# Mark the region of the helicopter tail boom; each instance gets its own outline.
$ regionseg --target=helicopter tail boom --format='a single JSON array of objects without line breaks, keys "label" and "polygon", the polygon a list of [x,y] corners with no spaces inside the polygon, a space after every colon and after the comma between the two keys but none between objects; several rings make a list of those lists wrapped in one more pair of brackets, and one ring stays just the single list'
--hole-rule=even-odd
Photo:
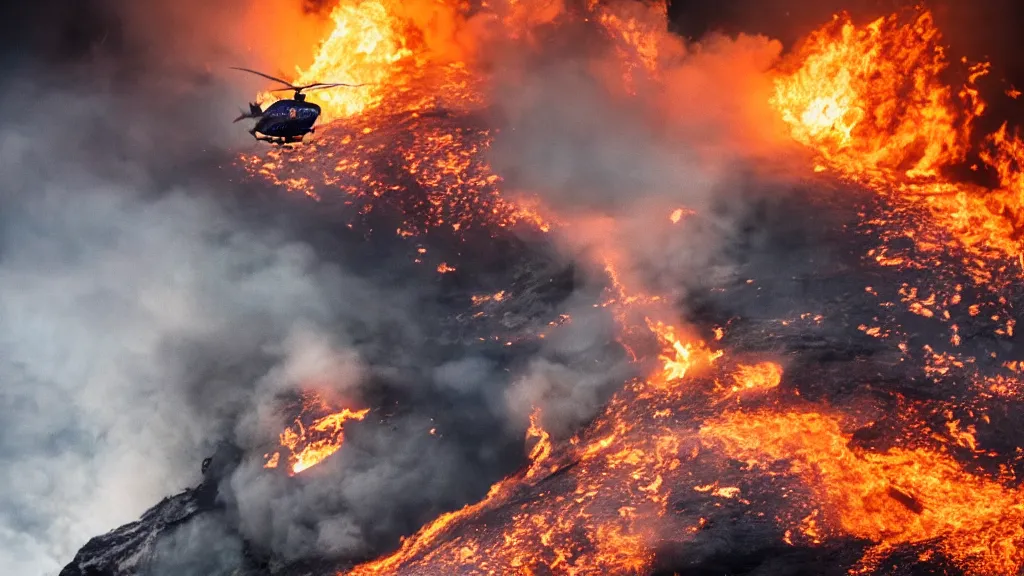
[{"label": "helicopter tail boom", "polygon": [[235,122],[248,118],[258,118],[263,115],[263,111],[257,103],[250,103],[248,112],[243,111],[241,115],[237,117],[234,121]]}]

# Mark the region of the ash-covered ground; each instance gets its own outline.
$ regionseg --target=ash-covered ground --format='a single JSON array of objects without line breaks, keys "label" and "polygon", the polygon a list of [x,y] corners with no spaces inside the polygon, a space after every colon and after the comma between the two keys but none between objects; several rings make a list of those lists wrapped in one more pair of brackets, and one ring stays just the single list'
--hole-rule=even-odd
[{"label": "ash-covered ground", "polygon": [[[201,485],[160,503],[136,522],[90,541],[61,574],[329,574],[384,554],[437,515],[483,499],[489,486],[527,464],[522,435],[490,408],[511,384],[507,378],[541,355],[579,370],[586,363],[598,363],[595,372],[619,369],[625,354],[608,325],[584,316],[586,309],[601,302],[600,283],[580,272],[540,234],[487,228],[471,238],[436,231],[415,241],[433,257],[457,269],[445,275],[410,255],[409,242],[390,232],[408,214],[379,210],[350,229],[352,206],[332,205],[328,189],[321,203],[269,191],[262,202],[284,222],[294,223],[295,237],[313,248],[319,258],[355,270],[381,284],[418,285],[413,325],[433,331],[423,341],[380,344],[366,362],[388,367],[374,378],[371,419],[350,425],[343,450],[310,472],[342,490],[347,470],[361,471],[403,442],[396,424],[412,417],[441,431],[428,441],[459,451],[461,481],[443,498],[411,499],[399,514],[392,499],[381,497],[378,511],[363,517],[362,533],[375,535],[365,553],[289,560],[244,536],[229,480],[244,453],[226,444],[210,459]],[[909,441],[908,429],[924,422],[941,430],[949,401],[978,395],[962,377],[940,386],[926,371],[927,360],[912,358],[888,342],[864,332],[864,325],[900,326],[913,346],[934,342],[943,325],[900,306],[884,306],[885,297],[865,288],[968,281],[895,267],[881,267],[865,255],[878,244],[877,235],[862,222],[893,210],[872,192],[819,180],[726,197],[711,214],[738,222],[737,231],[707,265],[704,276],[676,279],[688,292],[677,308],[690,311],[686,320],[705,331],[728,326],[720,345],[734,358],[772,358],[786,370],[778,394],[746,406],[841,407],[872,423],[854,432],[850,445],[881,452]],[[810,498],[793,478],[755,473],[741,460],[707,456],[688,461],[669,500],[650,574],[846,574],[871,546],[855,537],[832,538],[825,544],[789,543],[776,515],[785,513],[787,499]],[[574,493],[585,480],[579,463],[569,457],[548,474],[521,487],[509,500],[451,526],[425,551],[394,574],[480,573],[480,557],[456,567],[429,559],[431,550],[461,546],[468,534],[477,542],[500,541],[519,515],[546,508],[557,495]],[[1002,463],[1019,471],[1024,462],[1011,456],[1024,424],[1013,416],[1020,402],[1001,402],[978,441],[993,451],[993,457],[980,460],[966,448],[955,454],[965,465],[994,475]],[[922,555],[931,545],[920,543],[892,549],[872,574],[960,574],[942,554]],[[682,401],[670,427],[684,438],[681,454],[700,443],[697,430],[724,409],[697,386]],[[963,353],[983,359],[993,350],[1012,357],[1014,341],[980,330],[963,341]],[[420,443],[404,464],[425,472],[416,482],[435,483],[434,475],[450,478],[451,460],[430,464],[439,455]],[[411,385],[440,377],[396,361],[395,355],[430,359],[452,378],[430,387]],[[601,403],[624,387],[634,370],[605,378],[595,392]],[[322,480],[263,471],[296,491]],[[727,498],[692,486],[736,486],[744,498]],[[510,296],[501,301],[475,306],[470,296],[503,290]],[[574,319],[539,340],[535,335],[568,312]],[[602,505],[614,511],[623,496],[610,492]],[[466,380],[472,373],[486,374],[484,383]],[[428,486],[413,482],[402,490],[420,491]],[[657,430],[632,432],[637,442]],[[601,436],[600,424],[580,437]],[[968,335],[971,317],[957,318]],[[634,414],[639,420],[651,416],[642,406]],[[1008,308],[1019,302],[1020,294],[1009,294]],[[899,505],[915,507],[912,495]]]}]

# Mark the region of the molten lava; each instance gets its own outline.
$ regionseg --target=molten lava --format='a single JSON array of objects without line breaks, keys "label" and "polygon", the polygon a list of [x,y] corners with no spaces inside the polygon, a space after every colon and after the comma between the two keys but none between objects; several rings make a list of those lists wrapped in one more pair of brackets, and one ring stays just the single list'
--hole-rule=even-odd
[{"label": "molten lava", "polygon": [[[356,411],[347,408],[315,418],[308,426],[304,425],[302,419],[330,409],[316,394],[307,394],[305,398],[302,413],[293,423],[280,434],[280,447],[286,449],[289,473],[294,475],[314,466],[339,450],[343,444],[345,422],[363,420],[369,412],[369,408]],[[280,462],[280,451],[275,451],[266,455],[265,468],[276,468]]]},{"label": "molten lava", "polygon": [[876,546],[864,560],[868,563],[900,545],[937,541],[943,553],[974,574],[1016,574],[1024,564],[1024,492],[968,473],[950,455],[924,449],[891,449],[885,452],[860,451],[850,446],[851,435],[843,432],[838,418],[814,412],[752,413],[736,412],[704,424],[700,434],[709,441],[720,444],[732,458],[744,459],[767,474],[775,474],[775,463],[783,463],[786,471],[816,488],[818,502],[806,506],[813,509],[820,524],[814,538],[848,534],[871,541]]}]

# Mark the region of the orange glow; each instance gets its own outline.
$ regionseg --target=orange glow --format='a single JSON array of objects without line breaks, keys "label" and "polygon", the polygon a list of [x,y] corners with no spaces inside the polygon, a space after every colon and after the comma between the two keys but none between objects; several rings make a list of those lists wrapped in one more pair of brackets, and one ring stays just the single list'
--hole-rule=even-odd
[{"label": "orange glow", "polygon": [[[368,84],[360,87],[342,87],[310,92],[307,99],[322,106],[321,123],[354,115],[380,102],[387,90],[393,89],[388,82],[396,73],[397,63],[413,54],[401,29],[403,23],[393,16],[389,0],[357,0],[339,2],[331,12],[330,18],[334,26],[333,31],[321,44],[312,65],[304,70],[298,69],[292,84],[303,85],[319,82],[331,83]],[[258,102],[265,106],[283,97],[268,92],[260,95]]]},{"label": "orange glow", "polygon": [[[280,447],[287,449],[287,464],[291,475],[297,474],[319,463],[339,450],[344,440],[344,427],[346,422],[364,420],[370,409],[354,411],[347,408],[318,417],[307,428],[302,421],[303,416],[329,410],[324,402],[315,394],[305,396],[302,415],[280,434]],[[280,452],[275,452],[266,455],[265,468],[276,468],[280,462]]]},{"label": "orange glow", "polygon": [[723,446],[730,457],[748,459],[754,465],[767,468],[780,461],[789,462],[789,472],[801,478],[817,491],[825,536],[849,534],[875,542],[876,549],[868,553],[867,563],[896,546],[937,540],[944,554],[973,574],[1016,574],[1024,565],[1024,493],[967,472],[947,454],[921,449],[893,448],[886,452],[857,451],[850,446],[851,435],[844,433],[837,418],[812,412],[771,413],[763,412],[754,414],[737,412],[707,423],[700,433],[710,443]]},{"label": "orange glow", "polygon": [[764,362],[754,365],[739,365],[733,375],[734,384],[731,389],[732,392],[755,390],[769,390],[779,386],[783,372],[782,367],[774,362]]},{"label": "orange glow", "polygon": [[[798,509],[784,520],[784,541],[820,544],[831,538],[852,535],[875,543],[864,564],[901,545],[933,542],[962,567],[978,574],[1020,570],[1024,513],[1019,492],[964,470],[944,451],[899,448],[881,454],[854,449],[838,418],[811,412],[781,412],[782,365],[758,358],[741,365],[720,350],[726,330],[714,326],[706,343],[680,319],[670,296],[649,291],[611,222],[591,247],[608,285],[599,304],[617,321],[619,343],[645,375],[626,382],[589,425],[567,440],[554,438],[543,428],[540,407],[531,411],[523,469],[494,484],[482,500],[440,516],[403,541],[397,552],[354,568],[349,574],[436,573],[543,574],[644,574],[668,534],[683,539],[707,524],[704,517],[691,526],[671,525],[670,502],[682,490],[749,505],[751,484],[723,480],[692,482],[698,457],[718,457],[722,451],[770,476],[782,468],[805,483],[815,498],[786,504]],[[341,0],[330,16],[335,26],[309,69],[299,71],[297,81],[373,82],[371,87],[310,93],[325,109],[325,130],[304,147],[243,158],[249,172],[315,199],[333,192],[359,216],[389,208],[402,217],[394,232],[404,239],[436,232],[461,236],[481,231],[577,232],[536,200],[509,192],[487,159],[495,135],[471,113],[488,104],[488,75],[468,58],[440,58],[398,0]],[[972,81],[987,69],[979,65],[959,92],[938,81],[948,66],[929,12],[908,23],[895,16],[857,27],[844,15],[808,38],[786,70],[775,72],[773,104],[797,141],[816,155],[808,174],[831,174],[863,184],[892,200],[905,219],[882,222],[884,240],[911,239],[924,251],[945,254],[963,248],[965,265],[981,284],[1020,254],[1024,144],[1005,129],[989,137],[982,159],[997,171],[1000,187],[991,191],[950,181],[945,172],[968,154],[973,119],[985,110]],[[580,16],[610,38],[617,58],[611,77],[629,95],[663,77],[664,2],[637,9],[590,0],[582,14],[557,1],[507,0],[491,7],[510,38],[527,38],[532,27]],[[267,455],[267,468],[286,462],[293,475],[321,461],[342,446],[344,422],[363,419],[369,412],[318,408],[281,433],[282,450]],[[922,321],[945,321],[962,296],[904,284],[897,298]],[[945,421],[943,448],[981,451],[978,430],[967,417]],[[924,372],[936,378],[965,367],[965,359],[926,347]],[[1010,374],[977,380],[977,388],[991,395],[1012,396],[1024,389]],[[931,268],[885,245],[868,255],[881,266]],[[503,291],[469,296],[478,316],[519,294]],[[877,319],[864,321],[861,332],[883,340],[897,332]],[[724,412],[725,400],[776,407],[755,413]],[[723,450],[706,456],[696,447],[694,417],[710,418],[699,431],[704,443]],[[960,345],[960,328],[952,322],[941,340]],[[667,217],[674,225],[696,212],[676,207]],[[822,325],[823,317],[812,312],[799,315],[803,325]],[[1003,315],[997,336],[1012,335],[1015,325]],[[967,308],[972,317],[987,318],[991,311],[974,304]],[[434,2],[438,12],[458,12],[455,3]],[[456,271],[460,262],[438,264],[440,274]],[[667,227],[664,204],[651,220]],[[427,251],[417,243],[414,258],[422,262]]]},{"label": "orange glow", "polygon": [[[818,154],[818,163],[840,175],[865,184],[926,214],[930,222],[917,222],[918,230],[900,230],[892,235],[914,237],[919,250],[942,253],[957,247],[968,252],[963,261],[981,283],[990,282],[992,270],[1006,267],[998,259],[1021,260],[1021,169],[1024,147],[1004,130],[988,137],[989,147],[980,151],[982,159],[999,172],[1001,186],[994,191],[948,179],[945,170],[964,160],[969,149],[974,120],[987,109],[973,83],[988,71],[987,63],[970,67],[964,86],[956,92],[941,82],[940,75],[949,69],[939,35],[929,11],[921,11],[912,23],[894,15],[858,27],[845,15],[836,16],[832,23],[808,36],[793,58],[792,70],[778,74],[771,102],[791,128],[793,138]],[[879,255],[879,262],[902,266],[910,264],[903,258],[892,259]]]},{"label": "orange glow", "polygon": [[691,216],[697,214],[692,210],[684,208],[676,208],[670,215],[669,220],[674,224],[678,223],[684,216]]}]

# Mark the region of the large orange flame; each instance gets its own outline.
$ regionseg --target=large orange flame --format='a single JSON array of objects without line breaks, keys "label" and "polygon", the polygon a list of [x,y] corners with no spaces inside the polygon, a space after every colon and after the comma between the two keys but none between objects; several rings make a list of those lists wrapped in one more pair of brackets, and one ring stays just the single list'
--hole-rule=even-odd
[{"label": "large orange flame", "polygon": [[975,574],[1016,574],[1024,563],[1024,494],[967,472],[948,455],[923,449],[892,449],[886,452],[857,451],[850,446],[851,435],[842,432],[839,419],[827,415],[805,412],[751,414],[738,412],[707,423],[700,432],[706,439],[722,444],[732,457],[751,460],[764,468],[780,461],[789,462],[789,471],[816,487],[821,498],[814,512],[828,533],[846,533],[875,542],[877,549],[868,555],[867,562],[900,545],[938,540],[944,553]]},{"label": "large orange flame", "polygon": [[817,152],[822,167],[924,208],[937,226],[917,232],[919,249],[944,251],[951,242],[968,252],[967,265],[980,269],[975,277],[984,282],[990,280],[991,259],[1021,257],[1022,192],[1021,167],[1024,151],[1018,139],[1008,136],[1005,129],[987,139],[991,145],[980,153],[982,159],[996,169],[1002,185],[995,191],[949,179],[944,173],[965,159],[971,148],[974,120],[987,109],[973,83],[989,69],[985,62],[968,68],[965,86],[955,92],[942,82],[941,76],[949,67],[931,12],[924,10],[911,23],[894,14],[858,28],[846,15],[838,15],[830,25],[811,34],[792,57],[795,70],[778,75],[772,103],[791,127],[793,138]]},{"label": "large orange flame", "polygon": [[[404,31],[404,23],[394,15],[393,0],[361,0],[354,2],[339,2],[329,15],[335,26],[330,35],[322,42],[312,65],[304,70],[297,68],[297,76],[291,82],[296,85],[305,85],[320,82],[336,82],[368,85],[359,87],[342,87],[311,92],[307,98],[323,107],[321,122],[325,123],[335,119],[355,115],[380,102],[386,92],[395,88],[390,81],[396,75],[398,63],[413,54]],[[263,93],[258,100],[261,104],[268,104],[279,98],[270,93]]]},{"label": "large orange flame", "polygon": [[836,16],[831,26],[813,33],[803,41],[798,57],[802,61],[795,73],[778,77],[772,102],[792,126],[794,139],[816,149],[826,161],[852,175],[870,175],[883,171],[893,171],[909,178],[936,177],[941,166],[962,160],[969,146],[969,116],[961,121],[955,109],[952,91],[940,82],[939,74],[947,67],[930,12],[923,12],[914,22],[902,25],[897,15],[879,19],[859,29],[845,16]]}]

